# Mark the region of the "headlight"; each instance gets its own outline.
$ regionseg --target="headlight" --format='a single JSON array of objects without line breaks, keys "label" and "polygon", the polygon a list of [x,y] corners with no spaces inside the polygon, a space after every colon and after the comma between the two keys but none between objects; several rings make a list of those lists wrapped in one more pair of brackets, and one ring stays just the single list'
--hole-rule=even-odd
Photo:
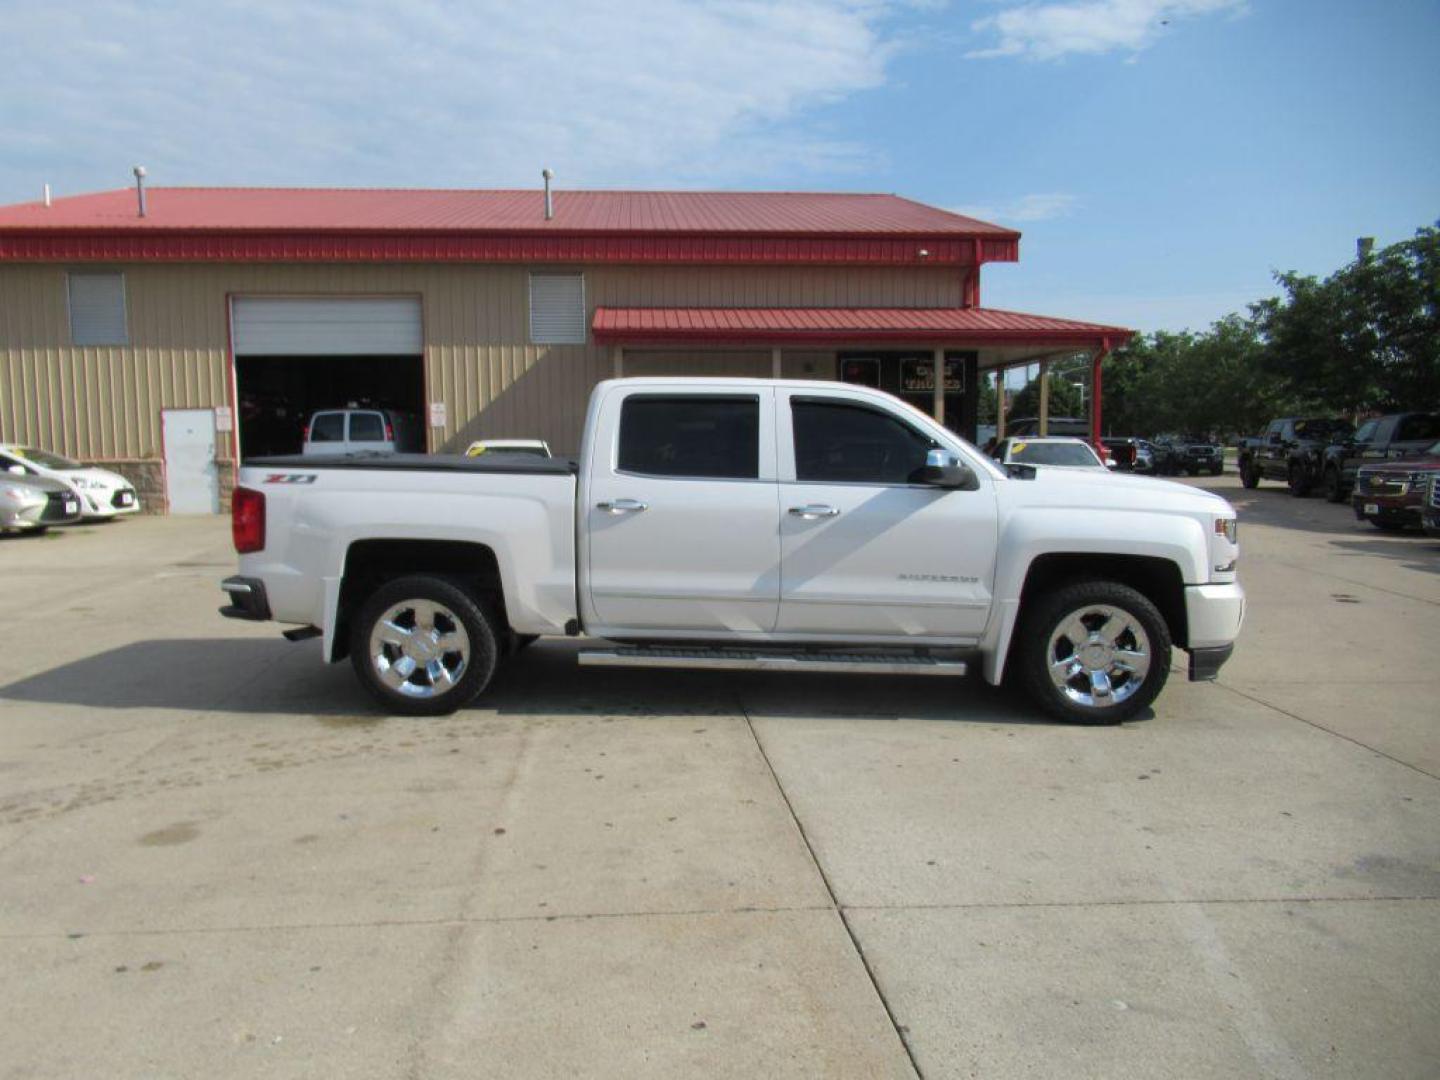
[{"label": "headlight", "polygon": [[1216,535],[1224,537],[1231,544],[1238,544],[1238,519],[1233,517],[1216,517],[1214,521],[1214,531]]}]

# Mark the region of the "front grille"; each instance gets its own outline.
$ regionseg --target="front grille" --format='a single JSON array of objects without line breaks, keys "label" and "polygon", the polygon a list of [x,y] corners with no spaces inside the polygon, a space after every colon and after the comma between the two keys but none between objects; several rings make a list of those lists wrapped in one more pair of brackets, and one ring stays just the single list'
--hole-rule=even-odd
[{"label": "front grille", "polygon": [[[69,493],[53,492],[48,494],[46,504],[40,516],[40,522],[62,521],[73,517],[78,510],[78,496]],[[71,507],[67,511],[67,500]]]},{"label": "front grille", "polygon": [[1361,471],[1357,481],[1357,491],[1367,495],[1382,496],[1402,496],[1408,491],[1408,477],[1402,474],[1368,473]]}]

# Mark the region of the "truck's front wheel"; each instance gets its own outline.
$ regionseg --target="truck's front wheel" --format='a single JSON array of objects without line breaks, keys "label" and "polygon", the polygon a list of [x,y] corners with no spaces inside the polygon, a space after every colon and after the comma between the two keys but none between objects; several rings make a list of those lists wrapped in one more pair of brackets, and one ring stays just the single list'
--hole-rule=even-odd
[{"label": "truck's front wheel", "polygon": [[1091,580],[1072,583],[1036,600],[1032,611],[1023,614],[1018,655],[1021,683],[1036,702],[1060,719],[1087,724],[1115,724],[1127,719],[1154,701],[1169,675],[1172,642],[1165,621],[1152,602],[1133,588],[1112,581]]},{"label": "truck's front wheel", "polygon": [[463,707],[487,686],[495,670],[497,658],[496,636],[489,618],[471,596],[449,580],[427,575],[413,575],[385,582],[363,603],[351,624],[350,655],[359,680],[390,712],[405,715],[444,715]]}]

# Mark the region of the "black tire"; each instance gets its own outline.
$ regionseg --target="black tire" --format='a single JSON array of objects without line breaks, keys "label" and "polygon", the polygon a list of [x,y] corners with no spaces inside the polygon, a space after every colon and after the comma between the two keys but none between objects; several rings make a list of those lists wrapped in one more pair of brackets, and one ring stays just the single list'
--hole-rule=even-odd
[{"label": "black tire", "polygon": [[1325,470],[1323,485],[1325,496],[1328,502],[1335,503],[1340,503],[1344,501],[1347,493],[1338,468],[1332,466]]},{"label": "black tire", "polygon": [[[351,622],[350,651],[352,665],[361,684],[392,714],[416,716],[446,715],[464,707],[487,687],[493,676],[498,659],[497,636],[491,618],[470,594],[449,579],[428,575],[412,575],[384,582],[362,603]],[[373,639],[387,614],[410,603],[418,607],[403,610],[389,622],[405,645]],[[423,667],[417,664],[406,634],[421,633],[412,649],[428,659]],[[445,679],[437,680],[427,673],[438,662]],[[458,647],[454,650],[439,648],[447,637]],[[408,658],[410,673],[405,675],[399,668]],[[434,607],[427,628],[424,612]],[[460,675],[447,686],[442,684],[452,678],[455,670]],[[372,642],[382,655],[373,655]]]},{"label": "black tire", "polygon": [[1397,533],[1405,531],[1406,526],[1401,522],[1386,519],[1374,518],[1368,518],[1371,524],[1382,531],[1392,533]]},{"label": "black tire", "polygon": [[1211,475],[1218,476],[1222,474],[1223,470],[1223,462],[1212,466],[1210,470]]},{"label": "black tire", "polygon": [[1292,496],[1300,498],[1308,497],[1311,489],[1312,483],[1308,470],[1297,464],[1292,462],[1288,468],[1287,485]]},{"label": "black tire", "polygon": [[1254,489],[1258,487],[1259,479],[1258,475],[1254,470],[1253,463],[1242,460],[1239,465],[1239,472],[1242,485],[1245,489]]},{"label": "black tire", "polygon": [[[1058,720],[1089,725],[1119,724],[1149,706],[1162,689],[1169,675],[1172,644],[1167,624],[1152,602],[1137,590],[1117,582],[1102,580],[1075,580],[1029,602],[1021,618],[1014,657],[1019,683],[1033,700]],[[1080,646],[1063,633],[1063,627],[1077,617],[1093,636],[1108,607],[1124,614],[1125,626],[1108,642],[1092,636],[1090,642],[1147,656],[1148,665],[1137,680],[1114,666],[1107,667],[1105,676],[1120,673],[1120,680],[1107,684],[1118,700],[1102,706],[1074,683],[1084,681],[1086,668],[1078,658]],[[1068,654],[1078,666],[1070,675],[1067,687],[1059,685],[1064,673],[1052,678],[1052,667]]]}]

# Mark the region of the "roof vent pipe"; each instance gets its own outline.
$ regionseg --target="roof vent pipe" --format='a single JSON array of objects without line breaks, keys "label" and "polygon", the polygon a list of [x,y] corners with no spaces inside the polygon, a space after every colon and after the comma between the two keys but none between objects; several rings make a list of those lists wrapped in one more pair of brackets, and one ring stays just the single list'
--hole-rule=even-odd
[{"label": "roof vent pipe", "polygon": [[551,181],[555,175],[549,167],[542,169],[542,175],[544,182],[544,218],[548,221],[553,219],[554,214],[553,197],[551,189]]},{"label": "roof vent pipe", "polygon": [[147,174],[144,166],[138,165],[133,168],[136,184],[136,189],[138,205],[138,216],[142,218],[147,216],[146,198],[144,186],[144,180]]},{"label": "roof vent pipe", "polygon": [[47,208],[52,207],[52,194],[50,184],[47,183],[43,185],[43,205]]}]

